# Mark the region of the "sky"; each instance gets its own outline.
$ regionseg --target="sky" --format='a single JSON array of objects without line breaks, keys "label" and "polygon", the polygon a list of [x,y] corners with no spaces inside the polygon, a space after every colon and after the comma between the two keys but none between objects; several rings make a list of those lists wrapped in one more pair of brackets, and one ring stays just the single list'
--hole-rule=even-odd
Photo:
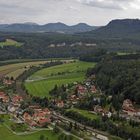
[{"label": "sky", "polygon": [[140,18],[140,0],[0,0],[0,24],[15,23],[34,22],[40,24],[52,23],[58,22],[62,22],[69,25],[73,25],[79,23],[86,23],[90,25],[97,25],[95,26],[105,25],[110,21],[114,19],[135,18]]}]

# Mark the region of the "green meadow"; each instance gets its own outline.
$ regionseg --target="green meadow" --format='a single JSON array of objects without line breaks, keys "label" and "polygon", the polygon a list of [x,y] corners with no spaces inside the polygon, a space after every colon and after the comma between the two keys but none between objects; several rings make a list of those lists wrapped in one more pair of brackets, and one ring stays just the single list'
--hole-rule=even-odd
[{"label": "green meadow", "polygon": [[29,93],[33,95],[42,97],[47,96],[49,96],[49,91],[53,89],[55,85],[61,86],[62,84],[66,84],[76,82],[80,82],[84,80],[85,79],[85,75],[86,71],[89,67],[91,67],[95,66],[95,63],[85,62],[77,61],[72,63],[59,65],[58,66],[54,66],[49,68],[45,68],[35,73],[30,77],[28,79],[25,83],[25,86]]},{"label": "green meadow", "polygon": [[6,39],[6,41],[4,42],[0,42],[0,47],[12,46],[16,47],[20,47],[24,44],[19,42],[18,42],[12,39]]},{"label": "green meadow", "polygon": [[[36,132],[31,134],[19,135],[14,134],[4,126],[2,125],[0,125],[0,140],[40,140],[40,136],[42,135],[46,138],[49,138],[46,140],[58,140],[61,135],[62,134],[56,134],[53,132],[49,130],[44,130]],[[71,139],[74,140],[78,140],[75,138]]]}]

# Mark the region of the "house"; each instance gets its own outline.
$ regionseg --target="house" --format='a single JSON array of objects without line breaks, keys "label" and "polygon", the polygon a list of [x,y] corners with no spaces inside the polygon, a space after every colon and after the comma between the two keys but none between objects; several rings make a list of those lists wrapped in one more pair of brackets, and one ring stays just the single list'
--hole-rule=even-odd
[{"label": "house", "polygon": [[78,85],[76,89],[77,89],[78,94],[82,95],[86,93],[87,93],[87,89],[83,86],[82,85]]},{"label": "house", "polygon": [[9,102],[9,98],[4,92],[0,92],[0,99],[5,103]]},{"label": "house", "polygon": [[12,113],[16,111],[17,109],[15,106],[11,105],[8,106],[8,111]]},{"label": "house", "polygon": [[103,111],[102,107],[98,105],[97,104],[94,108],[94,112],[98,113],[102,113]]},{"label": "house", "polygon": [[37,109],[33,110],[36,112],[31,116],[29,113],[25,112],[23,115],[24,121],[28,124],[33,127],[34,125],[34,127],[37,126],[43,127],[43,126],[47,124],[45,123],[50,123],[51,122],[50,117],[50,112],[47,108],[45,109]]},{"label": "house", "polygon": [[38,124],[33,120],[31,115],[29,113],[25,112],[23,115],[23,118],[26,123],[32,127],[38,126]]},{"label": "house", "polygon": [[20,96],[16,95],[12,97],[12,102],[15,104],[17,104],[23,101],[23,100],[22,96]]},{"label": "house", "polygon": [[43,118],[45,119],[40,119],[38,122],[38,124],[42,127],[45,125],[50,123],[52,121],[48,118]]},{"label": "house", "polygon": [[12,84],[16,81],[13,80],[4,78],[3,80],[3,84],[7,86],[13,85]]},{"label": "house", "polygon": [[37,112],[39,113],[34,113],[33,116],[33,120],[38,121],[41,119],[45,119],[46,115],[42,112]]},{"label": "house", "polygon": [[31,116],[29,113],[25,112],[23,115],[24,120],[26,121],[27,120],[31,120],[32,117]]},{"label": "house", "polygon": [[32,127],[35,127],[39,125],[34,121],[30,119],[26,119],[25,122]]},{"label": "house", "polygon": [[137,112],[133,105],[132,101],[128,99],[127,99],[125,100],[124,101],[122,106],[122,110],[125,114],[126,112],[129,116],[133,116],[136,115]]},{"label": "house", "polygon": [[44,108],[46,109],[43,109],[43,111],[46,115],[50,115],[51,113],[49,109],[48,108]]},{"label": "house", "polygon": [[92,85],[90,90],[92,93],[96,93],[97,91],[95,86],[93,85]]},{"label": "house", "polygon": [[64,107],[64,102],[62,101],[57,101],[56,105],[57,103],[57,107],[62,108]]}]

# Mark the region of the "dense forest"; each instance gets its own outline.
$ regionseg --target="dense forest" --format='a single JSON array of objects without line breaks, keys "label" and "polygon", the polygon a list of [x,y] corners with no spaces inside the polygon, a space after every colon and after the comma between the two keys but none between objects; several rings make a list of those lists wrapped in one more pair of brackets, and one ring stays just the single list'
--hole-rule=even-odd
[{"label": "dense forest", "polygon": [[[74,57],[78,58],[79,57],[87,55],[85,54],[94,53],[98,48],[102,49],[106,49],[111,52],[118,51],[136,51],[140,50],[140,40],[138,39],[129,39],[131,38],[125,39],[117,39],[119,38],[113,39],[99,39],[82,35],[74,34],[76,35],[71,35],[52,33],[2,33],[1,31],[0,36],[0,42],[2,42],[6,40],[7,39],[12,39],[23,44],[21,47],[9,46],[0,47],[0,60],[13,59],[19,59],[30,58],[34,59],[55,58],[59,58]],[[53,46],[50,47],[51,43],[55,45],[55,47]],[[78,43],[82,41],[82,44]]]},{"label": "dense forest", "polygon": [[[96,76],[96,84],[100,87],[103,92],[108,95],[114,95],[112,96],[116,97],[116,103],[118,100],[118,103],[128,98],[132,100],[134,102],[138,104],[140,104],[140,60],[136,57],[138,59],[134,59],[134,58],[133,54],[131,58],[131,55],[121,57],[121,59],[119,59],[120,57],[117,58],[116,56],[110,59],[105,59],[98,63],[96,67],[92,69],[88,69],[87,74],[89,76],[93,74],[97,75]],[[138,56],[137,54],[136,56]],[[122,59],[123,58],[125,59]],[[129,59],[126,59],[127,58]]]}]

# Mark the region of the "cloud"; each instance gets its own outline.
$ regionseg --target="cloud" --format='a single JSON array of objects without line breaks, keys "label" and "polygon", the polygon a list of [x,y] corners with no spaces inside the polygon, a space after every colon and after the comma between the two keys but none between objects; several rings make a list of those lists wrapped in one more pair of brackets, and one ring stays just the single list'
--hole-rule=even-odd
[{"label": "cloud", "polygon": [[123,10],[128,8],[131,3],[131,5],[140,1],[138,0],[76,0],[82,3],[83,4],[84,4],[95,7],[102,8],[110,9],[119,10]]},{"label": "cloud", "polygon": [[79,22],[86,22],[92,25],[101,25],[105,24],[111,20],[117,18],[140,18],[140,0],[0,0],[0,23],[4,23],[25,22],[36,22],[42,24],[48,23],[51,22],[63,22],[67,24],[75,24]]}]

